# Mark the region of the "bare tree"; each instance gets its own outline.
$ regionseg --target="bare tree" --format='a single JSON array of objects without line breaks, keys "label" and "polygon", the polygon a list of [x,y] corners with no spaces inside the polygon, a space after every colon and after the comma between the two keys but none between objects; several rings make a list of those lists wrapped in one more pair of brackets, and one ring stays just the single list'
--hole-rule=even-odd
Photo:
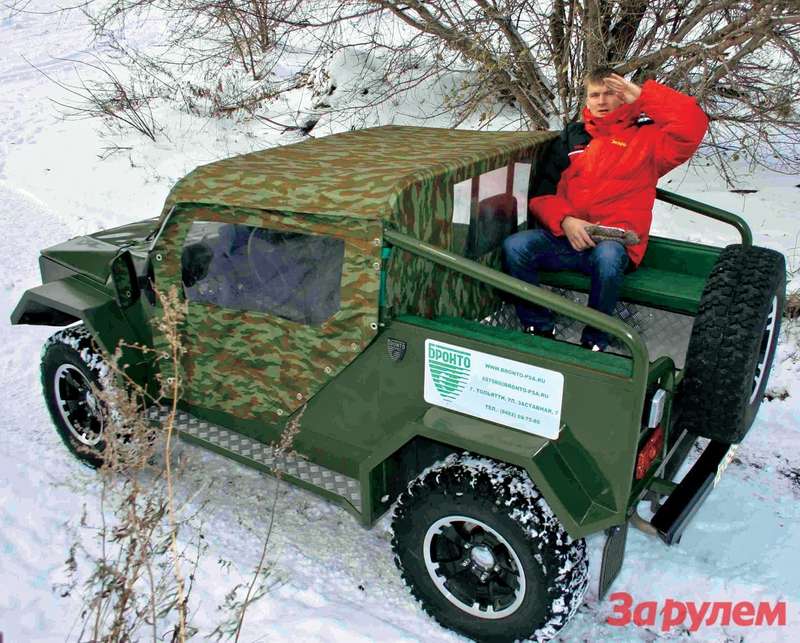
[{"label": "bare tree", "polygon": [[712,0],[703,3],[690,0],[556,0],[541,2],[522,0],[423,1],[368,0],[470,64],[476,72],[474,86],[465,88],[464,96],[474,96],[473,105],[490,90],[497,96],[513,97],[527,127],[546,128],[556,118],[565,123],[578,117],[582,102],[582,78],[588,69],[600,65],[612,65],[622,74],[632,74],[635,80],[657,79],[696,96],[713,121],[711,144],[720,150],[755,149],[757,145],[795,165],[798,159],[793,151],[800,127],[796,105],[800,94],[800,79],[795,72],[800,58],[800,7],[795,0],[760,1]]},{"label": "bare tree", "polygon": [[[800,97],[800,4],[792,0],[417,0],[113,0],[92,13],[98,33],[167,95],[180,96],[189,108],[220,114],[241,109],[254,111],[272,99],[311,81],[317,82],[317,107],[363,112],[423,84],[438,82],[449,88],[431,114],[451,113],[454,126],[479,113],[481,126],[491,126],[493,112],[516,110],[517,120],[505,120],[503,127],[554,128],[579,117],[583,98],[582,77],[591,67],[608,64],[639,82],[652,77],[696,96],[713,121],[708,147],[722,154],[749,153],[753,159],[774,163],[776,158],[793,167],[800,165],[797,148],[800,125],[797,102]],[[356,52],[364,62],[364,75],[351,101],[332,105],[318,86],[327,60],[345,51]],[[131,47],[122,28],[154,12],[166,17],[169,32],[160,50],[147,56]],[[235,81],[236,70],[250,79],[245,83]],[[307,132],[314,120],[299,127]]]}]

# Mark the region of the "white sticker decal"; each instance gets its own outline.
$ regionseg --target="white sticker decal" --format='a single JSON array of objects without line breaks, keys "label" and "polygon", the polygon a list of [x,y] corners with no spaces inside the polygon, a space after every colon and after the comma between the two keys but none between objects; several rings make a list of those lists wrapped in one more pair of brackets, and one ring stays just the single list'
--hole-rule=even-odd
[{"label": "white sticker decal", "polygon": [[425,369],[424,398],[426,402],[551,439],[558,438],[564,381],[563,374],[512,360],[428,339],[425,343]]}]

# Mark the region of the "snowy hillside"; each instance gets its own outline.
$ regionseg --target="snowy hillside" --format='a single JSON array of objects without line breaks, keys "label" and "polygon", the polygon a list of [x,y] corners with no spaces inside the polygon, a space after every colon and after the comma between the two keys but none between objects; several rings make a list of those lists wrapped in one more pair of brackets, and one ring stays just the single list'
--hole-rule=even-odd
[{"label": "snowy hillside", "polygon": [[[38,365],[42,343],[54,328],[9,325],[9,316],[25,289],[39,284],[37,257],[41,248],[80,234],[157,215],[172,183],[198,164],[245,151],[294,142],[302,136],[296,131],[282,133],[260,121],[211,120],[181,113],[165,103],[157,106],[156,119],[165,129],[154,141],[126,131],[111,135],[93,120],[63,120],[50,99],[66,101],[69,94],[44,76],[68,85],[87,72],[70,60],[94,61],[86,25],[81,14],[12,14],[0,8],[0,275],[0,342],[8,355],[0,377],[3,403],[0,421],[0,639],[5,643],[41,643],[76,639],[80,592],[61,597],[65,561],[85,508],[89,524],[99,521],[96,475],[69,456],[52,427],[41,396]],[[615,627],[605,623],[614,606],[596,595],[603,540],[598,535],[589,539],[592,578],[586,602],[562,637],[566,641],[692,640],[697,641],[800,641],[800,324],[785,325],[771,381],[775,399],[764,404],[752,430],[719,485],[685,533],[681,543],[670,548],[635,530],[630,531],[625,565],[610,592],[628,592],[636,603],[656,601],[660,610],[667,600],[787,603],[787,624],[744,627],[714,623],[689,633],[689,622],[664,633],[657,625]],[[349,514],[304,491],[281,484],[278,489],[277,511],[269,548],[270,591],[249,609],[241,641],[350,642],[364,641],[428,642],[464,640],[428,619],[406,590],[391,558],[388,517],[368,532]],[[203,509],[205,551],[199,563],[189,611],[200,641],[227,616],[218,609],[233,586],[249,582],[259,556],[277,483],[228,460],[187,445],[179,446],[190,463],[179,479],[176,495]],[[739,187],[757,191],[745,194],[729,192],[711,167],[695,166],[676,169],[660,185],[743,215],[752,227],[757,244],[784,251],[793,276],[789,291],[800,290],[800,178],[761,171],[741,176]],[[657,209],[655,231],[709,243],[735,242],[731,231],[662,205]],[[158,23],[142,28],[142,40],[158,38]],[[312,102],[300,89],[294,109]],[[319,136],[335,127],[322,122]]]}]

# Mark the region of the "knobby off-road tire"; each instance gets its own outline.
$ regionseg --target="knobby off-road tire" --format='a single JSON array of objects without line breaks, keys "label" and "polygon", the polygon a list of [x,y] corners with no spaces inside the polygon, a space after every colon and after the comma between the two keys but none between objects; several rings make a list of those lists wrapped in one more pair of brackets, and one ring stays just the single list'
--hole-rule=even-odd
[{"label": "knobby off-road tire", "polygon": [[731,444],[741,442],[752,424],[763,398],[778,339],[785,294],[785,259],[780,253],[765,248],[734,245],[723,249],[704,288],[690,340],[681,392],[681,426],[697,435]]},{"label": "knobby off-road tire", "polygon": [[97,394],[97,389],[102,389],[109,372],[109,367],[95,346],[90,333],[80,324],[59,331],[50,337],[44,345],[41,364],[41,375],[44,397],[51,416],[59,435],[72,454],[87,465],[97,468],[103,464],[104,439],[107,421],[107,415]]},{"label": "knobby off-road tire", "polygon": [[465,454],[451,456],[419,475],[399,498],[394,512],[392,545],[396,562],[407,585],[424,610],[442,625],[482,642],[511,641],[523,639],[546,640],[556,635],[580,606],[587,587],[588,569],[585,541],[570,538],[525,473],[511,466]]}]

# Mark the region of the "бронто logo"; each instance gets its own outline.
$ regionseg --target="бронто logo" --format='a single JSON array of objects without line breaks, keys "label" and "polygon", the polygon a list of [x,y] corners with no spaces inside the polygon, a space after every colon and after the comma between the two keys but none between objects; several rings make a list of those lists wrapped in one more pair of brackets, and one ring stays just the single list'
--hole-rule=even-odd
[{"label": "\u0431\u0440\u043e\u043d\u0442\u043e logo", "polygon": [[455,350],[431,342],[428,347],[428,365],[431,376],[436,389],[442,398],[451,401],[457,398],[461,393],[470,377],[471,359],[469,353]]}]

